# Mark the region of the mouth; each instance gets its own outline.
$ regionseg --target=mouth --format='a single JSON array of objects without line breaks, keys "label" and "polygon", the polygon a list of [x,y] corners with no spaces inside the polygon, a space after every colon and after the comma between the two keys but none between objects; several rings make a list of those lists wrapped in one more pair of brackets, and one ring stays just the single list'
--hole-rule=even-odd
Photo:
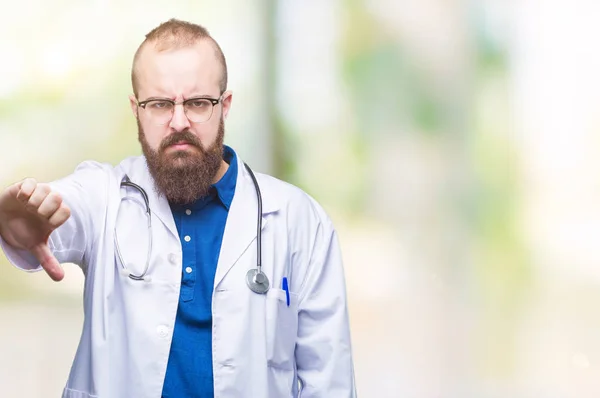
[{"label": "mouth", "polygon": [[188,149],[194,147],[192,144],[186,141],[180,141],[167,147],[168,149],[179,150],[183,150]]}]

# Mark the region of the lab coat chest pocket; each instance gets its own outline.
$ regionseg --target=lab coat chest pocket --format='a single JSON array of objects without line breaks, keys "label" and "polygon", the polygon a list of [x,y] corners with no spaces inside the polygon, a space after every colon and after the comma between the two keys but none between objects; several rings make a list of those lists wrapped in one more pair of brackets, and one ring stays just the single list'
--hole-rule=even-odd
[{"label": "lab coat chest pocket", "polygon": [[268,365],[277,368],[292,370],[294,367],[294,354],[298,328],[297,296],[291,292],[290,297],[290,305],[288,306],[287,302],[286,291],[280,289],[272,288],[267,292],[266,299],[265,320],[266,324],[267,352]]}]

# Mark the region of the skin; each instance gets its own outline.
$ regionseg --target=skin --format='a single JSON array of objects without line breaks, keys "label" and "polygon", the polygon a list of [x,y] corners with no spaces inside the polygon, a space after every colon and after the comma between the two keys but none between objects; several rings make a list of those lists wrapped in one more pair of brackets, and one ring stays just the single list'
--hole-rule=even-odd
[{"label": "skin", "polygon": [[[47,245],[50,234],[69,219],[71,212],[58,192],[53,192],[48,184],[40,183],[32,178],[27,178],[4,189],[0,194],[0,236],[10,245],[15,248],[29,251],[40,263],[42,267],[53,280],[58,281],[64,279],[64,271]],[[162,97],[180,101],[195,96],[206,95],[216,99],[219,95],[219,83],[221,67],[215,56],[214,49],[208,41],[203,40],[193,46],[159,52],[147,45],[143,50],[137,66],[139,82],[139,99],[144,100],[151,97]],[[171,134],[188,130],[197,137],[204,147],[209,147],[214,143],[217,137],[220,120],[228,115],[233,95],[229,91],[224,93],[222,103],[216,106],[211,119],[203,124],[191,123],[187,118],[181,105],[176,106],[173,117],[169,124],[162,126],[153,125],[144,117],[142,108],[138,110],[135,97],[130,95],[131,110],[143,128],[147,142],[155,151],[159,148],[162,141]],[[198,156],[201,152],[192,145],[174,145],[165,149],[165,154],[171,154],[177,151],[187,151]],[[168,156],[167,159],[175,166],[187,161],[187,156]],[[215,183],[225,174],[228,166],[224,160],[214,178]]]},{"label": "skin", "polygon": [[57,193],[52,191],[48,184],[39,183],[34,179],[28,178],[5,189],[0,195],[0,236],[10,245],[18,249],[27,250],[34,255],[44,269],[53,280],[59,281],[64,278],[64,271],[50,250],[48,244],[48,239],[52,231],[65,223],[70,216],[70,209],[64,204],[61,196]]},{"label": "skin", "polygon": [[[140,55],[137,73],[139,84],[139,90],[138,94],[141,101],[151,98],[167,98],[178,102],[197,96],[208,96],[212,98],[218,98],[220,93],[219,84],[222,71],[221,66],[215,55],[214,46],[207,40],[202,40],[193,46],[159,52],[155,51],[152,46],[145,46]],[[163,140],[171,134],[188,130],[195,135],[205,147],[212,146],[216,140],[221,115],[226,119],[231,106],[232,94],[229,90],[223,94],[222,104],[216,105],[211,119],[204,123],[191,123],[186,116],[182,105],[177,105],[170,123],[163,126],[152,124],[144,116],[144,109],[138,108],[135,96],[130,95],[130,105],[133,113],[140,123],[151,148],[156,151]],[[165,150],[167,154],[180,150],[199,153],[196,147],[190,146],[172,146]],[[217,182],[225,173],[228,167],[227,163],[223,161],[215,177],[213,182]],[[185,161],[185,157],[173,157],[171,160],[174,166]]]}]

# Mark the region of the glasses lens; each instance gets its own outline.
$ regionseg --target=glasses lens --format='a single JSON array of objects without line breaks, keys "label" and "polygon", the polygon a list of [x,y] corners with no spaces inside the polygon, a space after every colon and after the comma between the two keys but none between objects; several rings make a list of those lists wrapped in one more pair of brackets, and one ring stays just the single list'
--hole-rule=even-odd
[{"label": "glasses lens", "polygon": [[153,123],[160,124],[164,124],[168,122],[171,118],[173,113],[174,104],[168,101],[156,100],[151,101],[147,102],[145,109],[150,119]]},{"label": "glasses lens", "polygon": [[207,121],[212,116],[213,106],[210,100],[204,99],[194,99],[185,102],[185,109],[187,117],[193,122],[199,123]]}]

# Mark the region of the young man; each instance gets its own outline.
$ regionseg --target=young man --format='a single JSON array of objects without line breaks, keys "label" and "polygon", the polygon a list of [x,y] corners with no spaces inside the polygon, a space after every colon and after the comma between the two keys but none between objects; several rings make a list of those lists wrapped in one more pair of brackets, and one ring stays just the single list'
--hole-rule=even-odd
[{"label": "young man", "polygon": [[227,66],[221,48],[202,26],[171,19],[150,32],[136,53],[133,61],[131,108],[138,124],[138,134],[144,156],[127,158],[115,167],[90,161],[82,163],[73,174],[47,185],[28,178],[5,189],[0,195],[0,243],[12,264],[27,271],[45,270],[57,282],[65,275],[59,263],[70,262],[80,264],[85,276],[84,308],[85,314],[82,336],[63,396],[67,398],[168,397],[298,397],[301,389],[302,397],[354,397],[355,389],[343,266],[335,229],[320,205],[300,189],[269,176],[253,172],[224,141],[224,121],[232,105],[232,93],[227,89]]}]

